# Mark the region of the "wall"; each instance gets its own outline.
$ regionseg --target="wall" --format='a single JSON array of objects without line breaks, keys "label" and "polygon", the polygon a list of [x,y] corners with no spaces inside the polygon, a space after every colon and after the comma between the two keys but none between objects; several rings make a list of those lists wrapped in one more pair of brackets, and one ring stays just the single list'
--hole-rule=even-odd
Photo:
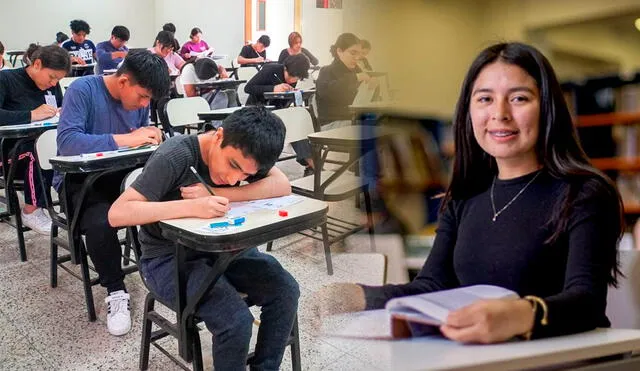
[{"label": "wall", "polygon": [[[319,60],[321,65],[331,64],[332,58],[329,51],[330,47],[341,33],[350,31],[346,28],[343,28],[343,20],[345,9],[317,9],[315,0],[303,0],[302,5],[302,22],[301,32],[303,39],[303,46],[311,51]],[[356,0],[343,0],[343,6],[350,2]]]},{"label": "wall", "polygon": [[[244,43],[244,1],[238,0],[155,0],[155,21],[152,27],[152,35],[148,43],[150,47],[156,35],[161,29],[163,24],[170,22],[174,23],[176,27],[176,37],[182,46],[189,39],[189,33],[193,27],[199,27],[203,32],[203,39],[212,47],[216,49],[216,53],[229,55],[231,57],[237,56]],[[130,0],[130,4],[136,1]]]},{"label": "wall", "polygon": [[257,18],[258,8],[255,0],[251,0],[254,2],[254,9],[252,22],[253,32],[252,42],[255,42],[261,35],[266,34],[270,36],[271,44],[267,50],[267,58],[273,60],[277,60],[282,49],[287,48],[288,44],[287,39],[289,34],[294,31],[294,0],[268,0],[266,4],[266,30],[260,31],[257,30]]},{"label": "wall", "polygon": [[1,7],[2,19],[0,23],[0,39],[7,50],[16,49],[24,50],[30,42],[38,42],[42,44],[50,44],[54,42],[56,32],[61,31],[71,36],[69,22],[74,19],[83,19],[89,23],[91,27],[89,38],[96,43],[109,39],[113,26],[118,24],[125,25],[131,32],[130,46],[139,47],[150,45],[149,39],[153,39],[155,5],[153,0],[127,0],[91,1],[91,5],[87,5],[87,0],[67,0],[61,1],[39,0],[24,1],[12,0],[3,0]]}]

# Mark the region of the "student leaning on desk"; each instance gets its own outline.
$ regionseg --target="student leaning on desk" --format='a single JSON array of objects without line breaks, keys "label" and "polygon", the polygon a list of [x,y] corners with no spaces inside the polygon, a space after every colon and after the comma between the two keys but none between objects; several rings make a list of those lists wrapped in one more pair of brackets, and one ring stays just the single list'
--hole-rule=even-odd
[{"label": "student leaning on desk", "polygon": [[[217,130],[198,135],[184,135],[171,138],[153,153],[137,180],[118,198],[109,211],[109,221],[114,226],[141,225],[140,238],[142,252],[139,267],[151,290],[168,302],[175,302],[175,244],[161,235],[159,220],[189,217],[208,218],[223,216],[228,210],[228,201],[240,201],[275,197],[289,194],[291,190],[287,177],[274,165],[283,148],[285,133],[283,121],[263,107],[246,107],[230,115]],[[278,370],[296,314],[299,292],[297,281],[272,257],[252,248],[233,261],[220,279],[204,298],[197,311],[197,316],[202,319],[213,334],[214,368],[218,370],[245,370],[252,330],[253,318],[245,302],[238,292],[246,293],[252,303],[261,306],[262,313],[255,353],[250,365],[251,370]],[[196,290],[204,277],[209,274],[216,259],[215,255],[187,251],[187,293]],[[215,191],[216,196],[211,195],[190,170],[192,166]],[[241,181],[248,181],[246,185],[238,186]]]},{"label": "student leaning on desk", "polygon": [[408,284],[376,287],[351,284],[338,284],[323,289],[320,294],[321,312],[348,311],[381,308],[392,298],[478,284],[492,284],[513,290],[526,299],[483,300],[451,313],[440,330],[448,338],[462,342],[492,343],[504,341],[518,335],[540,337],[580,332],[611,325],[605,314],[608,285],[616,285],[619,275],[616,245],[622,231],[622,206],[620,196],[610,180],[591,166],[578,141],[570,115],[555,74],[547,59],[533,47],[518,43],[495,44],[482,51],[472,64],[464,81],[454,117],[456,155],[451,183],[444,199],[433,249],[416,279]]},{"label": "student leaning on desk", "polygon": [[[57,142],[59,154],[65,156],[114,150],[120,147],[133,147],[146,144],[159,144],[162,137],[159,128],[149,126],[149,104],[152,97],[164,96],[168,92],[170,80],[166,64],[160,57],[143,50],[129,53],[116,73],[108,76],[93,75],[76,80],[66,91],[64,104],[58,127]],[[112,335],[123,335],[130,330],[129,296],[126,291],[121,263],[121,249],[116,230],[109,225],[107,215],[110,205],[119,195],[121,182],[127,171],[123,171],[105,175],[89,190],[82,206],[79,224],[80,232],[86,236],[86,247],[100,279],[100,284],[107,289],[108,295],[106,299],[109,309],[107,316],[107,328]],[[67,194],[78,196],[84,180],[82,177],[74,177],[65,183]],[[54,176],[54,185],[61,196],[62,178],[61,173]],[[71,201],[74,207],[79,207],[80,200],[75,196]]]},{"label": "student leaning on desk", "polygon": [[[55,45],[42,47],[32,44],[26,54],[30,56],[31,64],[25,67],[0,71],[0,125],[23,124],[48,119],[56,115],[61,107],[63,98],[59,82],[70,70],[70,62],[68,54],[65,50]],[[46,204],[46,196],[40,186],[40,172],[34,170],[37,165],[34,154],[34,141],[26,141],[17,149],[19,162],[17,172],[25,182],[25,204],[21,216],[24,225],[41,234],[49,235],[51,228],[51,219],[44,211]],[[52,176],[51,171],[43,173],[44,184],[50,184]]]}]

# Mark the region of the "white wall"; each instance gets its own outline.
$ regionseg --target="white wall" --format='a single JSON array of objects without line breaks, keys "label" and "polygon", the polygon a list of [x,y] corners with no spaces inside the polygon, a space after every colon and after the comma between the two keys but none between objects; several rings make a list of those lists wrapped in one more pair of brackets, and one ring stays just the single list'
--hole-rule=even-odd
[{"label": "white wall", "polygon": [[88,22],[91,27],[89,38],[96,44],[109,39],[112,28],[116,25],[123,25],[130,29],[131,35],[129,46],[134,47],[140,47],[150,45],[154,37],[154,19],[155,7],[154,0],[113,0],[105,1],[83,0],[67,0],[61,1],[39,0],[24,1],[14,0],[1,0],[0,39],[7,50],[16,49],[24,50],[30,42],[38,42],[43,45],[54,43],[56,32],[61,31],[70,36],[69,22],[74,19],[82,19]]},{"label": "white wall", "polygon": [[256,0],[252,0],[254,9],[252,23],[252,42],[255,42],[262,34],[268,34],[272,42],[267,50],[267,58],[273,60],[277,60],[282,49],[288,48],[288,35],[294,31],[294,0],[270,0],[266,2],[266,29],[262,31],[257,31],[257,19],[258,9]]},{"label": "white wall", "polygon": [[[156,35],[161,29],[163,24],[170,22],[176,26],[176,37],[181,45],[188,41],[190,32],[193,27],[199,27],[203,32],[203,39],[220,54],[226,54],[232,57],[237,56],[244,43],[244,1],[236,0],[155,0],[155,21],[152,27],[153,35],[148,43],[150,47]],[[139,0],[128,0],[134,2]]]},{"label": "white wall", "polygon": [[[303,46],[306,48],[319,59],[321,65],[325,65],[330,64],[333,59],[330,54],[329,49],[341,33],[349,31],[343,29],[343,14],[345,10],[333,9],[316,9],[316,0],[303,0],[302,5],[302,11],[301,32],[303,39]],[[343,6],[348,2],[353,0],[343,0]]]}]

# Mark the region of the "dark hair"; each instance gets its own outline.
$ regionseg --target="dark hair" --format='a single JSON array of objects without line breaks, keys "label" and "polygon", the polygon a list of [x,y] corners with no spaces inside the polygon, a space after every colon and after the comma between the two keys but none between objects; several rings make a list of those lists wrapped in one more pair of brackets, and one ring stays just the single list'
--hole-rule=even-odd
[{"label": "dark hair", "polygon": [[289,75],[303,79],[308,78],[309,74],[310,62],[308,57],[302,53],[300,53],[295,55],[291,55],[286,58],[283,63],[285,68]]},{"label": "dark hair", "polygon": [[223,148],[228,145],[241,150],[243,155],[256,161],[260,170],[267,170],[274,166],[283,149],[286,130],[284,123],[281,119],[262,106],[252,106],[238,110],[226,118],[222,123],[223,133],[223,140],[220,146]]},{"label": "dark hair", "polygon": [[368,40],[362,39],[361,38],[360,43],[363,49],[371,49],[371,44]]},{"label": "dark hair", "polygon": [[165,23],[162,28],[163,31],[168,31],[172,33],[174,33],[176,32],[176,28],[174,24],[172,23]]},{"label": "dark hair", "polygon": [[214,60],[210,58],[200,58],[194,61],[194,69],[197,77],[202,80],[208,80],[214,77],[218,74],[218,66]]},{"label": "dark hair", "polygon": [[467,199],[488,189],[497,173],[497,165],[494,158],[482,150],[475,139],[469,109],[473,86],[478,76],[486,66],[496,62],[500,62],[520,67],[535,80],[540,92],[539,134],[536,149],[539,162],[552,177],[566,180],[569,184],[566,190],[553,208],[553,213],[548,225],[553,232],[545,243],[552,243],[558,240],[567,229],[572,210],[572,205],[579,200],[581,191],[585,190],[606,196],[612,211],[617,217],[611,221],[614,228],[604,228],[605,240],[612,248],[605,257],[610,272],[608,283],[616,287],[619,274],[620,276],[616,245],[623,231],[623,208],[620,196],[612,182],[599,171],[592,167],[578,140],[577,133],[572,121],[570,113],[554,71],[547,59],[534,47],[520,43],[500,43],[484,49],[473,62],[464,80],[454,114],[453,125],[456,152],[451,182],[440,210],[445,210],[449,201]]},{"label": "dark hair", "polygon": [[56,35],[56,43],[60,44],[65,41],[69,39],[69,36],[63,32],[57,32]]},{"label": "dark hair", "polygon": [[[159,42],[163,47],[174,47],[175,49],[174,39],[174,35],[172,32],[166,31],[160,31],[157,35],[155,39],[155,41]],[[156,43],[157,42],[154,42],[154,47]]]},{"label": "dark hair", "polygon": [[26,65],[32,65],[35,61],[39,59],[43,68],[47,68],[59,71],[69,72],[71,67],[71,62],[68,51],[56,45],[41,46],[34,44],[30,44],[22,58]]},{"label": "dark hair", "polygon": [[270,46],[271,40],[269,36],[267,35],[263,35],[259,37],[257,41],[258,42],[264,45],[265,48]]},{"label": "dark hair", "polygon": [[336,41],[330,48],[330,52],[333,57],[338,58],[337,49],[345,50],[352,46],[360,43],[360,39],[356,35],[352,33],[344,33],[339,35]]},{"label": "dark hair", "polygon": [[146,89],[150,90],[154,99],[158,99],[168,95],[171,83],[168,70],[166,63],[160,56],[143,49],[144,50],[135,50],[128,53],[115,76],[128,75],[133,84],[136,84]]},{"label": "dark hair", "polygon": [[89,25],[86,21],[82,20],[72,20],[70,23],[70,27],[72,32],[76,34],[80,32],[85,32],[86,34],[90,34],[90,29],[91,29]]},{"label": "dark hair", "polygon": [[195,27],[191,30],[190,35],[190,37],[194,37],[195,36],[199,33],[202,33],[201,29],[197,27]]},{"label": "dark hair", "polygon": [[302,41],[302,39],[301,34],[295,31],[293,32],[291,32],[288,37],[288,43],[291,48],[295,42],[295,40],[299,38],[301,43]]},{"label": "dark hair", "polygon": [[129,40],[130,36],[130,32],[127,27],[120,25],[116,25],[112,30],[111,35],[125,42]]},{"label": "dark hair", "polygon": [[3,44],[2,43],[1,41],[0,44],[0,55],[3,54],[4,54],[5,50],[5,48]]}]

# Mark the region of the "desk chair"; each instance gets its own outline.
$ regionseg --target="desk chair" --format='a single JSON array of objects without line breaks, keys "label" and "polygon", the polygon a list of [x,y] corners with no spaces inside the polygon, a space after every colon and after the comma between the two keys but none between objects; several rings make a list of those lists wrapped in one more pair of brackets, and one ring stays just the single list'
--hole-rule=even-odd
[{"label": "desk chair", "polygon": [[[293,192],[308,197],[331,202],[340,201],[364,193],[366,211],[370,225],[372,226],[371,203],[367,184],[362,184],[360,178],[348,172],[337,173],[333,171],[326,171],[317,167],[320,164],[325,162],[329,151],[325,149],[320,163],[316,167],[316,172],[320,172],[321,182],[320,189],[314,189],[314,175],[304,177],[291,182]],[[359,225],[333,217],[327,215],[327,221],[309,233],[302,232],[300,233],[323,242],[328,275],[333,275],[333,270],[330,249],[330,245],[356,232],[360,229]],[[314,132],[311,116],[308,110],[302,107],[288,107],[290,108],[272,111],[283,120],[287,131],[285,142],[289,142],[304,139],[310,134]],[[267,246],[267,252],[272,249],[272,241]],[[345,167],[354,161],[341,164]],[[368,232],[373,236],[373,231],[371,227]],[[331,179],[336,174],[337,178]]]},{"label": "desk chair", "polygon": [[621,270],[625,277],[619,279],[619,288],[609,287],[607,299],[607,304],[606,313],[611,322],[613,328],[640,329],[640,251],[635,250],[619,250]]},{"label": "desk chair", "polygon": [[318,121],[318,106],[317,101],[316,94],[314,94],[311,99],[308,109],[311,115],[314,131],[317,132],[321,131],[321,126]]},{"label": "desk chair", "polygon": [[175,134],[174,127],[186,127],[203,124],[205,122],[199,119],[197,112],[202,112],[209,111],[210,107],[207,101],[203,98],[199,96],[194,97],[178,98],[169,100],[164,109],[165,115],[167,122],[163,122],[163,129],[168,136],[173,137]]},{"label": "desk chair", "polygon": [[79,78],[80,77],[65,77],[61,79],[60,78],[59,82],[62,92],[63,96],[64,95],[67,89],[75,80]]},{"label": "desk chair", "polygon": [[[57,287],[57,274],[58,266],[83,282],[86,303],[89,321],[96,321],[96,315],[92,287],[99,283],[98,277],[92,279],[88,270],[96,270],[88,264],[88,253],[79,232],[75,235],[69,234],[69,224],[67,215],[72,214],[69,206],[72,202],[66,199],[66,214],[63,206],[60,207],[60,211],[56,210],[52,195],[55,191],[52,186],[46,186],[43,180],[42,171],[52,169],[49,159],[57,155],[57,144],[56,140],[57,130],[48,130],[39,136],[35,145],[35,155],[39,165],[37,169],[40,173],[41,186],[47,196],[47,209],[52,220],[50,240],[50,286],[53,288]],[[123,256],[124,273],[128,274],[138,270],[136,265],[129,266],[130,258],[129,244],[121,241],[125,248]],[[80,264],[80,275],[73,271],[66,263]],[[64,247],[69,253],[58,257],[58,247]],[[59,229],[66,230],[67,239],[59,236]]]},{"label": "desk chair", "polygon": [[[244,80],[249,81],[258,73],[258,69],[255,67],[238,67],[236,73],[236,78],[239,80]],[[237,93],[238,97],[239,105],[245,106],[248,99],[249,94],[247,94],[244,89],[246,84],[247,83],[243,83],[238,86]]]},{"label": "desk chair", "polygon": [[[154,310],[155,302],[158,301],[166,307],[175,311],[175,303],[169,303],[154,295],[152,289],[147,285],[144,275],[140,273],[141,279],[148,291],[145,300],[139,362],[139,370],[148,370],[150,346],[153,345],[183,369],[188,370],[179,359],[171,354],[156,341],[171,335],[178,338],[178,324],[164,317]],[[197,325],[201,320],[194,316],[193,324],[189,327],[195,330],[191,336],[192,342],[190,346],[192,351],[192,358],[184,361],[193,363],[193,371],[203,369],[202,351],[199,333],[200,329]],[[292,366],[293,371],[301,371],[301,366],[298,321],[296,317],[292,331],[288,341],[291,350]],[[138,226],[127,227],[128,239],[135,254],[136,262],[141,256],[141,246],[138,237]],[[129,187],[142,172],[141,168],[133,171],[123,179],[122,191]],[[252,305],[245,295],[245,300],[248,306]],[[160,329],[151,331],[154,324]],[[248,360],[254,355],[249,353]]]},{"label": "desk chair", "polygon": [[[0,167],[0,189],[3,189],[5,193],[4,196],[0,196],[0,203],[5,205],[6,210],[0,210],[0,221],[8,224],[16,229],[18,240],[18,248],[21,261],[27,261],[27,257],[24,236],[24,232],[31,230],[22,224],[22,219],[19,201],[17,191],[24,191],[24,180],[13,177],[13,192],[10,192],[6,182],[7,178],[10,177],[10,168],[4,169]],[[0,156],[7,159],[6,163],[8,164],[11,158],[10,148],[5,144],[4,140],[0,140],[3,144],[2,152]],[[0,164],[2,162],[0,157]],[[11,219],[13,215],[14,220]]]}]

